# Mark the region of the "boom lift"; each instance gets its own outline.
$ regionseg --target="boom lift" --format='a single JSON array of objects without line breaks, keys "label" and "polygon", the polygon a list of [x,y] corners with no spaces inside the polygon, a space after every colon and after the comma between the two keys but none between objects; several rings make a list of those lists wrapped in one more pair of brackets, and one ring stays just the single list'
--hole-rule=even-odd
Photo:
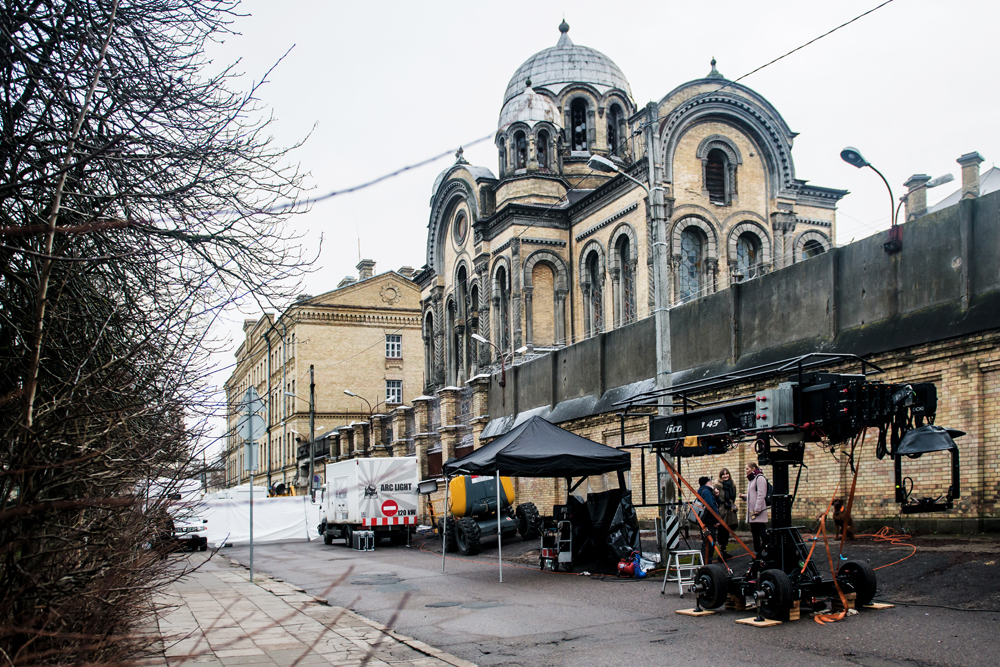
[{"label": "boom lift", "polygon": [[[839,568],[835,579],[824,577],[809,556],[809,549],[790,517],[795,494],[789,484],[789,466],[802,466],[806,443],[819,443],[829,448],[858,437],[867,429],[877,429],[876,458],[891,457],[895,473],[895,499],[904,514],[950,511],[960,491],[958,450],[952,438],[964,433],[934,426],[938,395],[934,384],[887,383],[867,379],[883,369],[854,355],[816,353],[640,394],[618,404],[628,410],[642,406],[661,406],[660,399],[669,395],[674,414],[651,417],[649,443],[622,447],[651,449],[669,470],[674,470],[667,457],[682,458],[722,454],[743,444],[752,444],[760,465],[772,466],[771,526],[764,549],[756,555],[745,572],[731,571],[726,565],[714,564],[699,568],[692,587],[700,607],[715,608],[724,605],[727,595],[755,598],[759,616],[783,621],[796,599],[810,605],[817,598],[832,597],[840,591],[855,593],[857,606],[869,604],[876,591],[876,574],[865,561],[848,561]],[[943,495],[914,498],[913,479],[902,475],[904,459],[915,459],[929,452],[950,452],[951,484]],[[716,396],[737,385],[763,386],[778,378],[779,386],[742,396],[705,402],[695,397]],[[827,373],[822,366],[860,364],[859,373]]]}]

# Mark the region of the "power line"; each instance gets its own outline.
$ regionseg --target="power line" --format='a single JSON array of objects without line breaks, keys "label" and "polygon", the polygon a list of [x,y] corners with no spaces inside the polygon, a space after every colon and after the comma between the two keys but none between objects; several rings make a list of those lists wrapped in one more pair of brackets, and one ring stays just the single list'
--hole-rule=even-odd
[{"label": "power line", "polygon": [[875,7],[824,33],[780,56],[764,64],[732,81],[728,82],[714,92],[716,93],[752,75],[798,51],[814,43],[851,24],[887,5],[894,1],[892,0],[886,0]]}]

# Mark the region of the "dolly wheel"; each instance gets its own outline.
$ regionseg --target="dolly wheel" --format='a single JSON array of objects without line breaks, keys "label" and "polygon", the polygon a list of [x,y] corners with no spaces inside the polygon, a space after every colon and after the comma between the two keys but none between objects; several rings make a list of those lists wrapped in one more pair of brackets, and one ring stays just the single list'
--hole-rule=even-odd
[{"label": "dolly wheel", "polygon": [[770,569],[762,572],[758,579],[758,593],[764,597],[761,603],[761,612],[765,618],[782,621],[786,620],[793,601],[793,591],[791,581],[786,573],[778,569]]},{"label": "dolly wheel", "polygon": [[714,609],[720,607],[725,603],[728,592],[729,574],[725,567],[719,564],[711,564],[700,567],[697,572],[694,581],[698,603],[702,607],[706,609]]},{"label": "dolly wheel", "polygon": [[870,604],[876,592],[877,582],[876,574],[868,563],[861,561],[848,561],[842,565],[838,571],[837,578],[842,588],[847,588],[849,592],[856,593],[855,606],[862,607]]}]

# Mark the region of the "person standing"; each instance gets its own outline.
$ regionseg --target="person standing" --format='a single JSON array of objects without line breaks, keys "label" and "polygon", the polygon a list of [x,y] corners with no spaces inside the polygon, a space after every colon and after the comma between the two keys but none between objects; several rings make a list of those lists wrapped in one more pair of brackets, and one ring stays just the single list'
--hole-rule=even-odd
[{"label": "person standing", "polygon": [[759,556],[765,544],[768,517],[766,501],[767,487],[767,481],[757,463],[752,461],[746,464],[745,471],[748,482],[746,494],[740,494],[740,499],[746,501],[747,513],[747,520],[750,525],[755,553]]},{"label": "person standing", "polygon": [[718,521],[712,513],[707,508],[714,510],[717,516],[719,510],[714,487],[708,485],[712,480],[706,476],[701,476],[699,480],[698,496],[705,508],[701,513],[700,517],[705,529],[704,539],[704,564],[711,564],[718,531]]},{"label": "person standing", "polygon": [[[732,529],[736,531],[738,518],[736,511],[736,503],[738,496],[738,491],[728,468],[722,468],[714,484],[720,509],[719,513],[723,522]],[[730,532],[720,525],[718,532],[718,540],[720,551],[724,559],[728,557],[727,550],[730,538]]]}]

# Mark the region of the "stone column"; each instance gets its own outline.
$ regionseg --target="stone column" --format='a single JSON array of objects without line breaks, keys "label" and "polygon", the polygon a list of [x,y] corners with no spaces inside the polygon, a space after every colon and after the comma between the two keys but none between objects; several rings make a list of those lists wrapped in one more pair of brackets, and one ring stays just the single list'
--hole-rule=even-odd
[{"label": "stone column", "polygon": [[350,459],[357,458],[355,455],[355,435],[353,427],[349,426],[344,426],[339,429],[341,452],[341,459]]},{"label": "stone column", "polygon": [[528,140],[528,149],[527,172],[537,172],[539,168],[539,164],[537,159],[536,144],[536,138],[534,133],[529,133]]},{"label": "stone column", "polygon": [[772,227],[775,247],[780,249],[780,254],[776,253],[774,258],[775,268],[782,268],[795,263],[794,252],[794,248],[788,246],[790,242],[788,237],[795,229],[796,222],[794,213],[786,211],[776,211],[771,214],[772,222]]},{"label": "stone column", "polygon": [[409,443],[407,439],[408,434],[406,430],[407,414],[413,411],[413,407],[403,406],[399,406],[394,411],[392,418],[392,437],[390,440],[392,448],[392,456],[401,457],[409,455]]},{"label": "stone column", "polygon": [[566,312],[565,303],[568,290],[564,288],[559,288],[555,290],[554,300],[555,312],[554,332],[557,345],[566,345],[570,342],[566,340]]},{"label": "stone column", "polygon": [[511,318],[513,326],[513,332],[512,349],[516,350],[522,347],[522,283],[520,249],[520,240],[517,236],[511,239]]},{"label": "stone column", "polygon": [[612,267],[609,271],[612,281],[612,296],[613,318],[613,327],[618,329],[622,324],[622,317],[623,311],[622,307],[623,295],[621,289],[621,270],[617,267]]},{"label": "stone column", "polygon": [[533,286],[526,286],[521,289],[524,297],[525,321],[525,344],[531,349],[533,346],[533,317],[532,300]]},{"label": "stone column", "polygon": [[466,377],[466,364],[465,325],[462,319],[455,324],[455,335],[452,344],[457,346],[456,354],[457,360],[456,377],[456,385],[460,384]]},{"label": "stone column", "polygon": [[371,417],[369,432],[369,442],[368,451],[370,457],[388,457],[392,452],[385,447],[382,435],[384,431],[388,426],[390,422],[390,415],[378,414]]}]

